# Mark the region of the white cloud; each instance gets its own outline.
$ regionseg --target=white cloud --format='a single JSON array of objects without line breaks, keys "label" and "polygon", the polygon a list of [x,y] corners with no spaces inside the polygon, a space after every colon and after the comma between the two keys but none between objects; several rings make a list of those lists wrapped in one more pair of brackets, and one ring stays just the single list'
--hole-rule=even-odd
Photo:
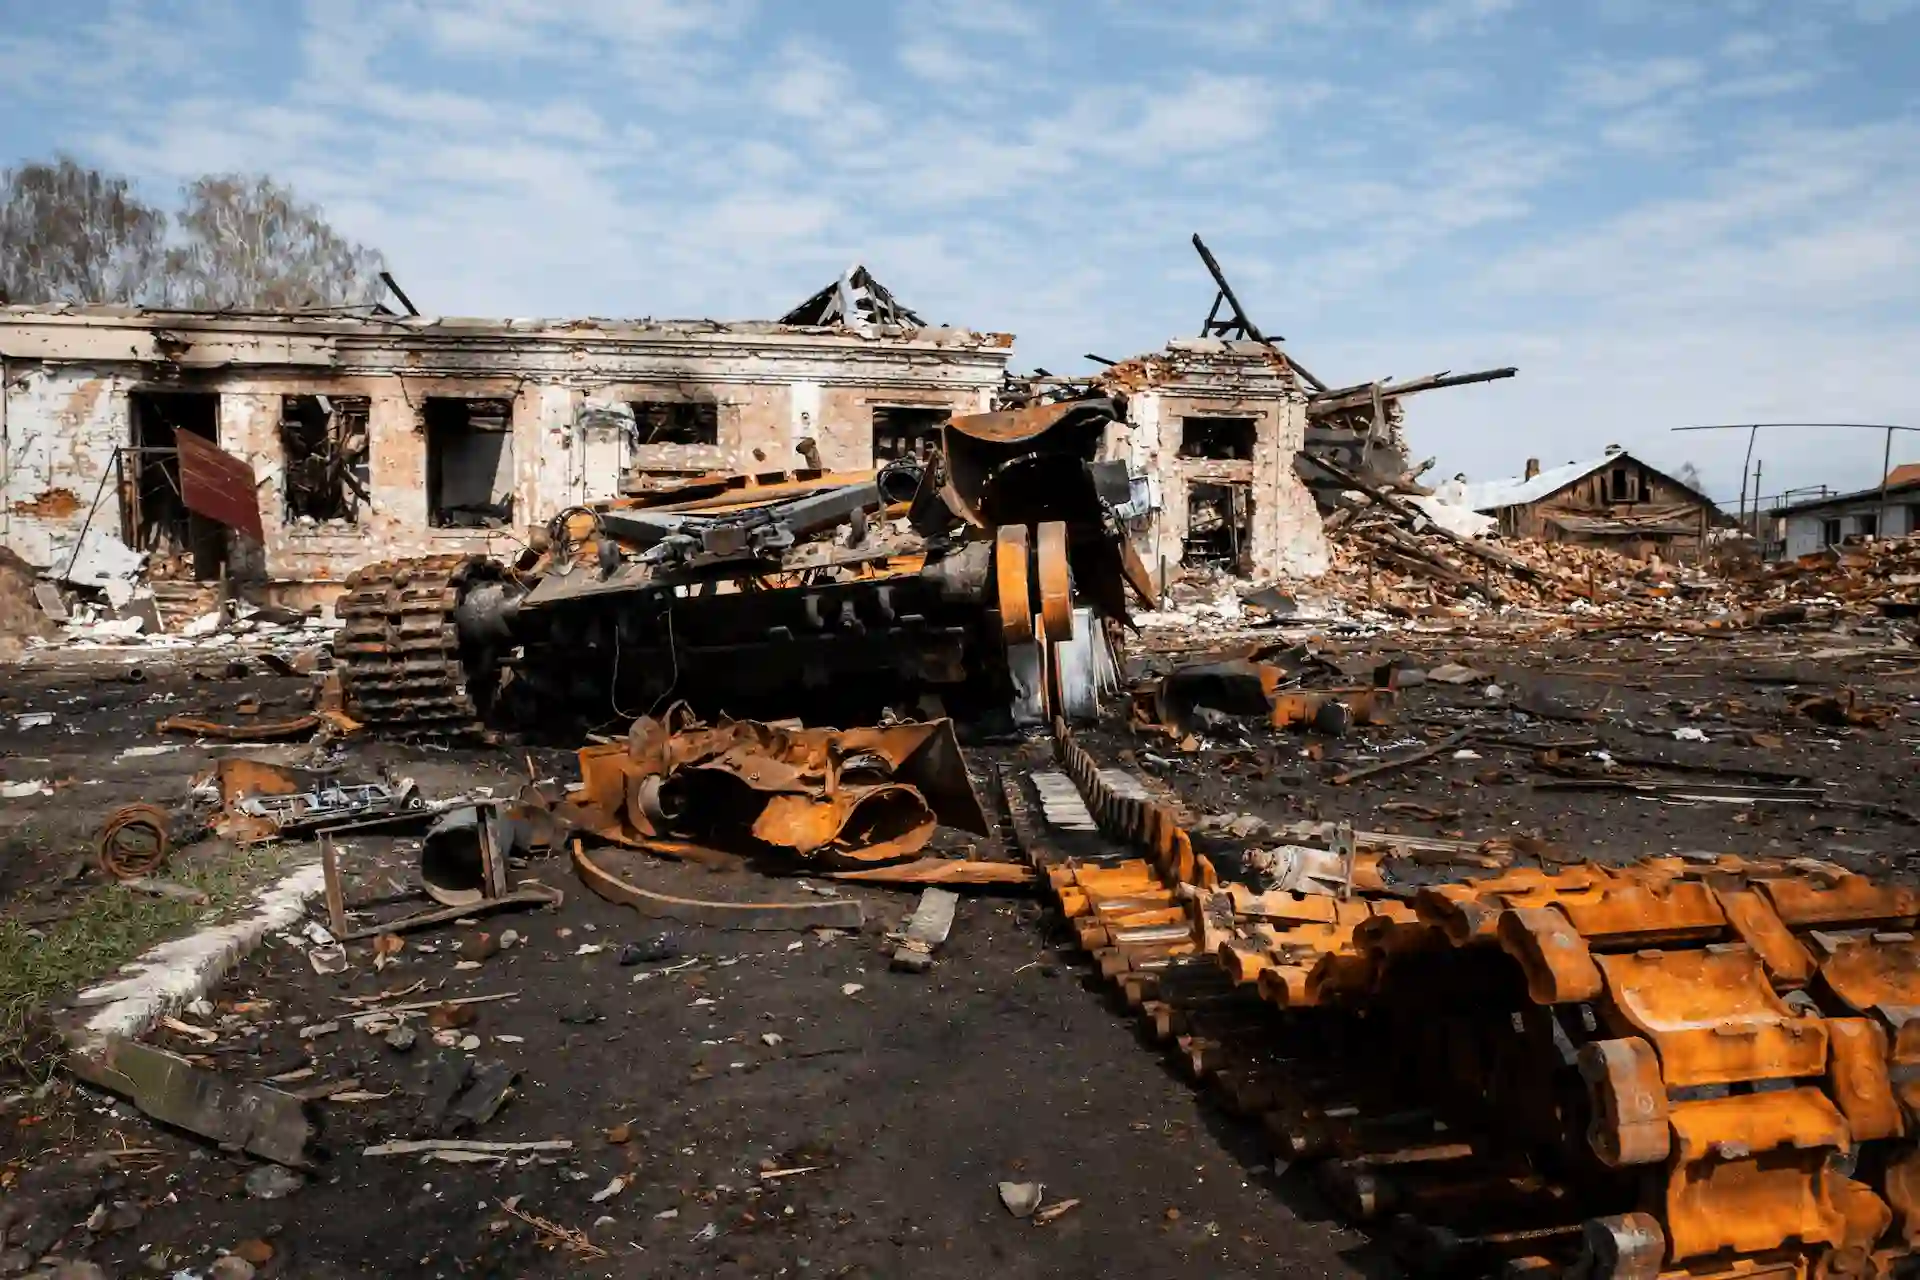
[{"label": "white cloud", "polygon": [[[1415,400],[1414,443],[1452,470],[1494,475],[1540,453],[1578,457],[1616,439],[1675,465],[1690,455],[1719,487],[1738,478],[1712,439],[1667,436],[1666,426],[1701,418],[1900,415],[1920,396],[1912,362],[1920,272],[1910,228],[1920,223],[1920,123],[1857,72],[1833,24],[1904,21],[1884,0],[1836,0],[1780,12],[1614,0],[1601,27],[1567,28],[1559,7],[1476,0],[1218,0],[1173,10],[1104,0],[1077,14],[1010,1],[914,0],[863,26],[822,20],[812,9],[721,0],[313,0],[293,30],[271,32],[237,0],[179,0],[164,13],[133,0],[77,0],[73,20],[0,31],[0,137],[30,117],[88,158],[135,173],[156,195],[207,169],[268,170],[323,203],[339,226],[385,250],[412,295],[430,310],[471,314],[776,314],[859,258],[928,318],[1016,331],[1020,361],[1072,368],[1083,350],[1121,357],[1196,327],[1213,293],[1185,238],[1203,232],[1256,315],[1331,381],[1518,363],[1518,380]],[[1843,482],[1836,445],[1768,441],[1768,472]],[[271,38],[292,67],[257,75],[255,42]],[[1889,48],[1905,28],[1854,27]]]},{"label": "white cloud", "polygon": [[1722,40],[1719,50],[1720,56],[1731,60],[1748,61],[1766,57],[1778,47],[1778,40],[1772,35],[1757,30],[1744,30],[1732,33]]},{"label": "white cloud", "polygon": [[1669,92],[1698,82],[1704,74],[1704,67],[1696,59],[1668,56],[1632,62],[1596,62],[1577,68],[1571,79],[1571,91],[1577,100],[1602,108],[1622,108],[1638,106]]}]

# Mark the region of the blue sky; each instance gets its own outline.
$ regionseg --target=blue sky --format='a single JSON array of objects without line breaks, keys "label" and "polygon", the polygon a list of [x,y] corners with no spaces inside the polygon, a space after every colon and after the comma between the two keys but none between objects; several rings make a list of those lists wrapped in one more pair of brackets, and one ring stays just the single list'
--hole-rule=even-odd
[{"label": "blue sky", "polygon": [[[1021,364],[1080,370],[1084,351],[1124,357],[1197,330],[1212,290],[1186,241],[1197,229],[1212,243],[1256,319],[1330,383],[1516,363],[1519,379],[1415,399],[1409,421],[1417,454],[1478,479],[1516,472],[1528,455],[1556,464],[1621,442],[1668,466],[1695,460],[1716,496],[1737,492],[1743,435],[1670,435],[1681,423],[1795,418],[1920,423],[1920,0],[1098,0],[900,0],[892,4],[745,0],[0,0],[0,163],[63,151],[130,174],[156,199],[202,171],[268,171],[324,205],[340,228],[380,248],[422,309],[443,314],[771,317],[859,259],[927,319],[1016,332]],[[1760,437],[1767,484],[1869,484],[1881,458],[1877,434],[1778,431]],[[1918,434],[1895,457],[1920,460]]]}]

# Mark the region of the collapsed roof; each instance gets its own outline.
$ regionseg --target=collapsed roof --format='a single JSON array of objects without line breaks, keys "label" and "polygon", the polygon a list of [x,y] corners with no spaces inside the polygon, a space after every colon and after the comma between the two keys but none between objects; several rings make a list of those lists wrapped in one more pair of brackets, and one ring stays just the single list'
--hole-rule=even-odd
[{"label": "collapsed roof", "polygon": [[925,323],[917,314],[903,305],[859,263],[852,265],[837,279],[780,318],[779,323],[788,325],[849,327],[859,325],[906,327],[922,327]]}]

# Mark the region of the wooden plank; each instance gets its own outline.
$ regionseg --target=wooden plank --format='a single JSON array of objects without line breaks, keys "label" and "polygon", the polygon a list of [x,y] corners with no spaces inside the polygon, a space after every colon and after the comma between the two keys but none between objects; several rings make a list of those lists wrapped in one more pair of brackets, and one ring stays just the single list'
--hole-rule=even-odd
[{"label": "wooden plank", "polygon": [[909,972],[923,972],[932,966],[934,950],[946,941],[954,922],[959,895],[951,890],[929,887],[924,891],[908,926],[902,942],[892,956],[892,967]]},{"label": "wooden plank", "polygon": [[338,861],[337,851],[329,835],[322,831],[320,838],[326,905],[330,929],[336,939],[344,937],[348,928],[344,905],[344,896]]},{"label": "wooden plank", "polygon": [[1474,735],[1475,730],[1470,727],[1429,746],[1408,754],[1342,773],[1332,779],[1333,785],[1342,785],[1392,771],[1436,757],[1451,748],[1461,745]]}]

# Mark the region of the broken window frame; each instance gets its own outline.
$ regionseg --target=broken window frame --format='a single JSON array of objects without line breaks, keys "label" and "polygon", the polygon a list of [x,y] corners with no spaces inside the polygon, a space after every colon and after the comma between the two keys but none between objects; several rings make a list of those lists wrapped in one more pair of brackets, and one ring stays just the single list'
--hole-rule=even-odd
[{"label": "broken window frame", "polygon": [[1856,535],[1865,538],[1874,538],[1878,536],[1880,518],[1879,513],[1875,511],[1855,514],[1854,521]]},{"label": "broken window frame", "polygon": [[[1250,482],[1193,479],[1187,482],[1186,528],[1182,536],[1182,564],[1187,565],[1220,565],[1236,573],[1248,572],[1252,566],[1252,543],[1254,524],[1254,503],[1253,486]],[[1206,534],[1196,537],[1194,530],[1196,510],[1220,500],[1202,497],[1200,491],[1209,489],[1221,490],[1227,507],[1222,511],[1225,546],[1211,553],[1199,549],[1208,543],[1220,541],[1219,537]]]},{"label": "broken window frame", "polygon": [[[419,411],[426,448],[425,483],[428,525],[433,528],[458,532],[509,529],[513,525],[515,498],[514,401],[508,396],[430,396],[423,400]],[[493,501],[494,490],[490,485],[488,502],[449,504],[443,491],[446,483],[445,458],[457,449],[447,437],[457,432],[472,436],[499,436],[503,438],[493,462],[495,478],[501,474],[504,453],[506,481],[502,501]],[[497,411],[499,426],[475,425],[475,419],[491,416]],[[454,512],[474,513],[464,521],[452,518]],[[464,406],[464,413],[456,416],[451,406]]]},{"label": "broken window frame", "polygon": [[1820,524],[1820,538],[1822,547],[1830,547],[1839,545],[1842,539],[1842,520],[1838,517],[1821,519]]},{"label": "broken window frame", "polygon": [[[319,532],[329,524],[358,526],[364,513],[371,512],[371,397],[316,394],[288,394],[281,396],[280,437],[282,456],[282,496],[283,524],[293,533]],[[301,426],[314,427],[313,417],[295,412],[309,404],[323,416],[317,438],[298,439],[295,434]],[[318,459],[314,482],[304,487],[297,479],[296,468],[311,459]],[[302,492],[315,496],[303,500]],[[312,525],[300,523],[310,517]]]},{"label": "broken window frame", "polygon": [[634,440],[636,447],[671,445],[690,446],[718,446],[720,442],[720,403],[710,399],[637,399],[626,402],[634,418]]},{"label": "broken window frame", "polygon": [[1259,420],[1257,415],[1195,414],[1181,417],[1181,437],[1177,452],[1178,459],[1197,461],[1252,461],[1257,449]]},{"label": "broken window frame", "polygon": [[874,402],[869,405],[872,464],[876,467],[897,459],[910,457],[925,462],[937,451],[940,431],[953,417],[952,405],[942,403],[909,402]]}]

